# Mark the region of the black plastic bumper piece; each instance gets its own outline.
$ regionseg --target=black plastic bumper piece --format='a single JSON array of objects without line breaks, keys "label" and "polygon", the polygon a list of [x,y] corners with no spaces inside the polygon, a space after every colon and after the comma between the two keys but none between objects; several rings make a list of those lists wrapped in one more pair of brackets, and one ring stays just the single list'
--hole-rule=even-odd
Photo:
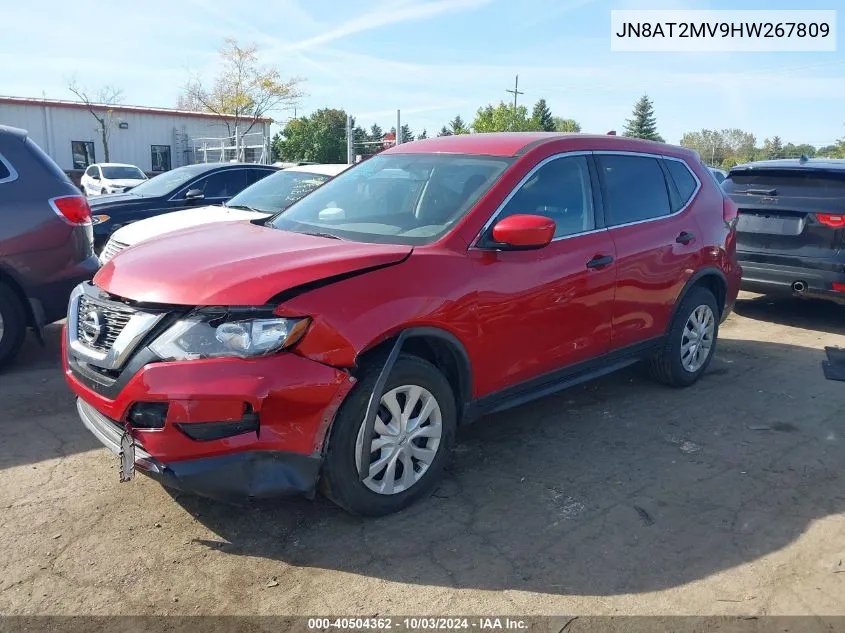
[{"label": "black plastic bumper piece", "polygon": [[250,499],[264,499],[292,495],[304,495],[312,498],[315,493],[321,462],[319,457],[276,451],[246,451],[222,456],[175,462],[165,465],[156,463],[157,469],[138,469],[167,487],[209,498],[232,503],[242,503]]},{"label": "black plastic bumper piece", "polygon": [[[845,302],[845,293],[833,290],[832,284],[845,284],[845,272],[830,269],[830,264],[815,266],[809,261],[806,266],[788,266],[758,261],[750,261],[739,258],[743,271],[741,289],[762,294],[777,294],[816,298]],[[796,282],[801,283],[801,292],[796,291],[795,286]]]}]

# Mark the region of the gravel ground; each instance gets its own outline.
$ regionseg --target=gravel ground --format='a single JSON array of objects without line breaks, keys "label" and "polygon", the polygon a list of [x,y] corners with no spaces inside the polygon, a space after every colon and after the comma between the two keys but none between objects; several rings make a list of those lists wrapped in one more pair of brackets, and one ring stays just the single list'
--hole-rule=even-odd
[{"label": "gravel ground", "polygon": [[0,376],[0,614],[556,614],[845,614],[845,383],[824,380],[820,365],[827,345],[845,347],[845,306],[742,295],[735,312],[723,326],[717,354],[706,376],[692,389],[672,390],[652,384],[636,368],[478,422],[462,434],[445,481],[432,497],[397,515],[377,520],[353,519],[324,500],[293,499],[238,508],[169,492],[144,476],[120,485],[115,460],[79,422],[59,368],[59,326],[51,326],[45,348],[30,340],[19,360]]}]

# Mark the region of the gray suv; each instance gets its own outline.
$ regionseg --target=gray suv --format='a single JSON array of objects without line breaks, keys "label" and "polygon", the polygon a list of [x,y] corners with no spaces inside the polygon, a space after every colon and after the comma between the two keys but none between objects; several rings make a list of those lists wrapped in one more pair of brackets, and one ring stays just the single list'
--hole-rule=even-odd
[{"label": "gray suv", "polygon": [[99,266],[93,252],[93,236],[90,209],[86,199],[53,160],[32,141],[24,130],[0,125],[0,368],[17,353],[29,327],[39,333],[42,326],[65,317],[70,291],[81,281],[91,278]]}]

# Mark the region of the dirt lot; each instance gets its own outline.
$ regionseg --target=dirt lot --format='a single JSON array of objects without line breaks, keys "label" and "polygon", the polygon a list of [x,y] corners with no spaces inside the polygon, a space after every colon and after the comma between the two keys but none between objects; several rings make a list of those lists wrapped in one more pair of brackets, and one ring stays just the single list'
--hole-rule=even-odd
[{"label": "dirt lot", "polygon": [[824,345],[845,346],[845,307],[743,296],[735,313],[723,327],[718,352],[707,375],[693,388],[676,391],[650,384],[637,369],[483,420],[463,434],[447,478],[434,497],[398,515],[380,520],[355,520],[325,501],[290,500],[238,508],[169,493],[143,476],[120,485],[115,460],[79,422],[58,364],[58,327],[53,327],[45,350],[31,340],[18,363],[0,376],[0,613],[33,614],[556,614],[845,614],[845,383],[825,381],[820,367]]}]

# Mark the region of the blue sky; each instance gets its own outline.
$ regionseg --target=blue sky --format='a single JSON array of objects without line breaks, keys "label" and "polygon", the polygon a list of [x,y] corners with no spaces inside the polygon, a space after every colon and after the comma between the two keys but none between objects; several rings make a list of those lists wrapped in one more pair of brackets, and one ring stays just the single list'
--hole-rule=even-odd
[{"label": "blue sky", "polygon": [[[190,72],[212,77],[217,61],[216,52],[225,37],[259,45],[263,62],[279,67],[285,76],[302,76],[307,96],[299,103],[298,115],[320,107],[343,107],[365,126],[377,122],[386,128],[394,124],[397,107],[414,132],[426,127],[430,135],[458,113],[470,122],[479,106],[505,98],[517,72],[527,105],[544,96],[555,115],[576,119],[588,133],[621,130],[635,100],[645,92],[654,100],[660,131],[669,142],[678,142],[683,132],[703,128],[738,127],[755,133],[759,139],[777,134],[785,141],[827,144],[845,135],[845,55],[841,45],[836,53],[765,53],[683,54],[610,52],[610,9],[832,9],[838,2],[815,0],[639,0],[335,0],[138,0],[7,2],[0,31],[0,95],[71,98],[66,81],[75,74],[81,84],[95,87],[108,82],[122,88],[126,104],[173,107]],[[293,112],[273,112],[274,119],[285,121]]]}]

